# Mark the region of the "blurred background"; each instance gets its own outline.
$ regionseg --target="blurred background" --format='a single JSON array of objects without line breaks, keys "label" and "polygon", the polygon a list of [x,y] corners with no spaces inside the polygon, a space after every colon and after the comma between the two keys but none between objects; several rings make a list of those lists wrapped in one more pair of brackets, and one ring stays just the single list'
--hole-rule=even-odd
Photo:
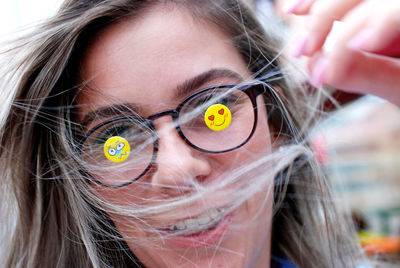
[{"label": "blurred background", "polygon": [[315,130],[313,141],[316,153],[319,160],[323,165],[335,191],[338,196],[338,203],[343,212],[351,214],[359,232],[360,241],[366,253],[381,260],[400,265],[400,108],[381,99],[370,96],[364,96],[355,101],[344,104],[343,108],[333,113],[321,124]]},{"label": "blurred background", "polygon": [[37,0],[33,1],[27,0],[0,0],[0,41],[7,39],[33,24],[54,14],[60,5],[63,0]]},{"label": "blurred background", "polygon": [[[343,107],[339,110],[331,112],[325,121],[317,126],[313,133],[313,141],[316,153],[331,181],[333,187],[338,196],[338,202],[343,212],[351,215],[358,229],[360,241],[366,253],[377,259],[400,265],[400,108],[381,99],[370,96],[358,96],[340,92],[335,95]],[[26,30],[33,24],[55,13],[62,0],[0,0],[0,41],[4,41]],[[255,8],[261,19],[272,16],[278,16],[282,22],[277,24],[280,32],[287,32],[287,24],[292,32],[304,22],[279,12],[281,1],[263,0],[246,0]]]}]

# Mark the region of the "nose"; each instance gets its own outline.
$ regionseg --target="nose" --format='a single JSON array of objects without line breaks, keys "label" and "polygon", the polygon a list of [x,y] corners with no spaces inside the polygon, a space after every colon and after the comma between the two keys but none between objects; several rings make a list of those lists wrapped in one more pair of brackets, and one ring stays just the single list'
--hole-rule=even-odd
[{"label": "nose", "polygon": [[189,191],[193,187],[194,183],[204,180],[211,172],[211,166],[208,159],[197,151],[185,143],[179,135],[174,126],[171,118],[160,118],[155,125],[159,138],[159,144],[156,163],[156,169],[151,178],[152,188],[155,190],[168,192],[168,194],[179,193]]}]

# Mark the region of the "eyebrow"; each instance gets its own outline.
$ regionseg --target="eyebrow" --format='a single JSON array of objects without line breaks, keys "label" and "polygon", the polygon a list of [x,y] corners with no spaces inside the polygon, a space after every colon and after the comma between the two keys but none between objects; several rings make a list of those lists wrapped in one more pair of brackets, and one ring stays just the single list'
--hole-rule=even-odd
[{"label": "eyebrow", "polygon": [[122,104],[117,104],[110,106],[102,107],[93,111],[87,113],[84,117],[84,119],[79,123],[83,126],[84,130],[90,122],[96,120],[104,118],[109,118],[114,115],[117,114],[137,114],[138,111],[140,111],[140,107],[132,103],[120,103]]},{"label": "eyebrow", "polygon": [[175,98],[179,98],[180,97],[185,96],[202,86],[206,83],[217,79],[226,78],[234,79],[238,83],[243,81],[242,76],[235,72],[228,69],[212,69],[202,73],[192,78],[185,81],[181,84],[176,87],[176,91]]},{"label": "eyebrow", "polygon": [[[219,79],[226,78],[234,79],[235,83],[239,83],[243,81],[243,77],[239,74],[231,70],[227,69],[211,69],[185,81],[176,87],[175,92],[174,99],[178,99],[191,93],[195,90],[199,88],[208,82]],[[103,107],[87,113],[84,117],[84,119],[79,123],[85,128],[91,121],[103,118],[108,118],[116,114],[138,114],[141,109],[139,104],[131,103],[121,103],[114,105]]]}]

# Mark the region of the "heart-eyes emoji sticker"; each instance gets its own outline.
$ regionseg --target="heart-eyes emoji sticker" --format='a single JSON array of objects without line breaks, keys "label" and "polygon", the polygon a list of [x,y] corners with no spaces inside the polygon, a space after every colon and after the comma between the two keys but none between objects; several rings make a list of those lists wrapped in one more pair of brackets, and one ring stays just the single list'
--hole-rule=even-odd
[{"label": "heart-eyes emoji sticker", "polygon": [[225,129],[230,125],[231,121],[231,113],[229,109],[225,105],[221,104],[215,104],[211,106],[206,110],[204,117],[205,122],[208,127],[209,128],[214,131],[220,131]]}]

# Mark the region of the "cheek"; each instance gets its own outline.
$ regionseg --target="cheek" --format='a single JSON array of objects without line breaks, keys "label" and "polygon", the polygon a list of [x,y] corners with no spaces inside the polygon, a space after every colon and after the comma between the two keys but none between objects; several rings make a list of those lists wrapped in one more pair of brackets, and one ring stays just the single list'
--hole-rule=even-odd
[{"label": "cheek", "polygon": [[[134,212],[134,205],[147,205],[144,200],[148,199],[150,194],[149,191],[148,186],[144,187],[139,187],[133,183],[127,186],[120,188],[108,188],[97,185],[93,185],[97,191],[101,199],[118,210],[121,208],[128,214],[132,213],[131,216],[116,214],[112,213],[108,213],[113,222],[121,234],[125,238],[134,238],[144,242],[149,235],[148,224],[152,225],[152,222],[145,222],[138,219]],[[127,241],[130,247],[132,247],[128,239]]]},{"label": "cheek", "polygon": [[[247,163],[257,160],[272,153],[272,138],[269,126],[267,113],[264,102],[263,97],[259,96],[257,99],[258,111],[257,113],[258,119],[256,130],[251,140],[245,145],[243,149]],[[272,217],[272,209],[274,188],[273,177],[267,169],[272,164],[266,162],[265,164],[259,172],[266,175],[261,178],[265,183],[264,190],[259,192],[250,198],[246,203],[247,214],[254,215],[261,210],[263,211],[263,215],[269,215],[265,219],[269,221]]]},{"label": "cheek", "polygon": [[256,129],[251,139],[245,146],[248,151],[252,153],[257,154],[257,158],[261,155],[267,154],[271,153],[271,135],[269,127],[268,120],[267,112],[265,108],[265,104],[262,96],[258,96],[257,101],[257,118],[258,116]]},{"label": "cheek", "polygon": [[[134,182],[126,186],[119,188],[104,187],[97,184],[93,182],[90,183],[96,190],[100,198],[104,200],[106,203],[118,206],[130,208],[131,204],[143,204],[143,199],[144,201],[147,194],[148,196],[149,187],[148,183],[144,178],[140,178],[144,180]],[[109,175],[112,176],[112,174]]]}]

